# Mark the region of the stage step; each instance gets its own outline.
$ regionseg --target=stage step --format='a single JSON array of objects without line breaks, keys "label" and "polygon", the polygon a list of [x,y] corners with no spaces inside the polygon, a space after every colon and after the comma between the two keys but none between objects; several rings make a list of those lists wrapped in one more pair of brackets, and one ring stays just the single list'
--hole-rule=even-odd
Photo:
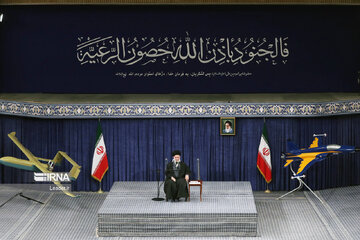
[{"label": "stage step", "polygon": [[[235,236],[256,236],[257,232],[258,218],[251,186],[249,182],[203,182],[203,201],[200,203],[196,188],[192,188],[192,197],[190,202],[179,201],[181,202],[152,201],[151,199],[156,196],[157,182],[116,182],[98,212],[98,219],[97,232],[99,237],[152,237],[156,236],[161,237],[179,236],[188,237],[192,236],[196,237],[225,236],[223,237]],[[162,189],[160,197],[164,197]]]}]

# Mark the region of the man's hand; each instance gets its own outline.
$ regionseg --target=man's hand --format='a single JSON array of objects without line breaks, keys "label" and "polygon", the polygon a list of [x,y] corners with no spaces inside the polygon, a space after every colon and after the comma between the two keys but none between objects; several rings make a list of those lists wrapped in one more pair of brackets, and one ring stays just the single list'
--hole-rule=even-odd
[{"label": "man's hand", "polygon": [[175,182],[176,182],[176,179],[173,177],[171,177],[171,180]]},{"label": "man's hand", "polygon": [[185,179],[188,183],[189,179],[189,175],[185,175]]}]

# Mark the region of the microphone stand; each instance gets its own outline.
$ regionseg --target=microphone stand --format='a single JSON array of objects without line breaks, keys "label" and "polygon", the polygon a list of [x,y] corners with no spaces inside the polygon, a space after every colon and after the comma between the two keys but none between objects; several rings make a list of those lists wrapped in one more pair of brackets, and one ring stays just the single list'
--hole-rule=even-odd
[{"label": "microphone stand", "polygon": [[[157,183],[158,187],[157,188],[157,196],[156,198],[152,198],[153,201],[161,201],[165,200],[164,198],[160,198],[160,188],[163,184],[164,183],[163,181],[160,185],[160,169],[156,169],[157,177]],[[165,160],[166,164],[167,162],[167,157]]]}]

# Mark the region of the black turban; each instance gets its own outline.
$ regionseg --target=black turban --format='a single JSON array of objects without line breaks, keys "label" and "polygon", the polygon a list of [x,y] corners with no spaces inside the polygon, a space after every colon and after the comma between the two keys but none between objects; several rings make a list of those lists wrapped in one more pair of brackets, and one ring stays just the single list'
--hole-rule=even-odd
[{"label": "black turban", "polygon": [[179,155],[181,156],[181,152],[179,150],[175,150],[172,152],[172,156]]},{"label": "black turban", "polygon": [[225,124],[228,123],[231,128],[232,126],[232,122],[227,120],[225,123]]}]

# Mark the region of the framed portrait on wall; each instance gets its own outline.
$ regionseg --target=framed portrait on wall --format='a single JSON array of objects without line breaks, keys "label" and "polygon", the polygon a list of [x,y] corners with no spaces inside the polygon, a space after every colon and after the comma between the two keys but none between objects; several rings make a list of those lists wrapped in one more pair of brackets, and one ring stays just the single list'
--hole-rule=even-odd
[{"label": "framed portrait on wall", "polygon": [[235,117],[221,117],[220,120],[220,135],[235,135]]}]

